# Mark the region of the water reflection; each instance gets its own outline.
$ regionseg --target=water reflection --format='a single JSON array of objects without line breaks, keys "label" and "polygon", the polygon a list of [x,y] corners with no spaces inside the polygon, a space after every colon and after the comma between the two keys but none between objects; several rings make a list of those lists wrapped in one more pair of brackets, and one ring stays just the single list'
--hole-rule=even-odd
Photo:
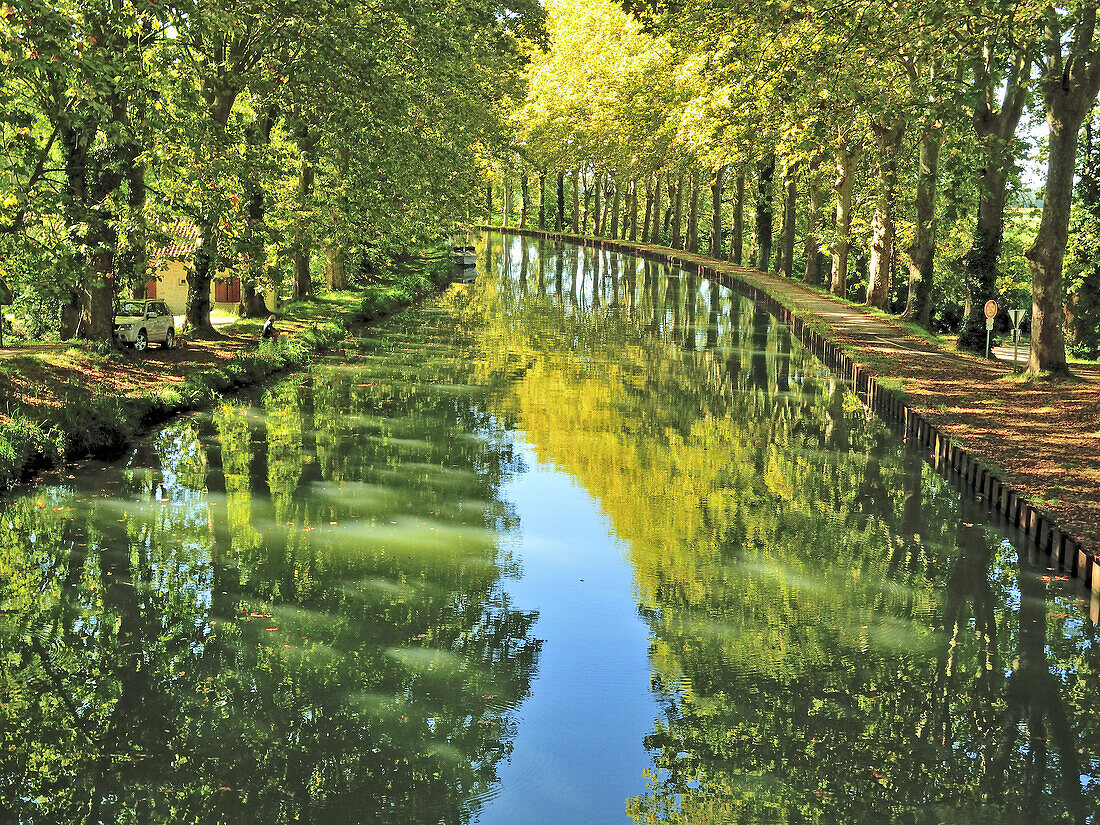
[{"label": "water reflection", "polygon": [[[518,240],[490,237],[492,259],[510,261],[505,285],[493,284],[490,316],[503,315],[532,362],[514,400],[517,423],[543,459],[573,475],[599,502],[626,545],[635,572],[638,603],[652,630],[651,667],[661,711],[646,742],[654,759],[647,789],[628,800],[627,813],[639,822],[1084,822],[1097,820],[1098,730],[1092,693],[1097,654],[1078,588],[1054,572],[1032,567],[987,521],[989,515],[911,455],[759,307],[688,274],[671,278],[653,264],[620,258],[615,268],[595,257],[588,268],[565,266],[564,290],[535,302],[514,275]],[[538,253],[558,260],[573,253],[543,243]],[[577,292],[591,295],[585,315],[573,312]],[[625,270],[639,279],[637,290],[622,277]],[[587,288],[570,290],[571,274]]]},{"label": "water reflection", "polygon": [[[614,617],[645,622],[639,656],[648,768],[623,789],[576,767],[619,759],[617,753],[561,754],[558,763],[523,775],[532,801],[603,793],[624,822],[745,823],[1096,822],[1099,801],[1097,645],[1074,582],[1024,562],[985,512],[916,459],[762,309],[715,284],[626,257],[493,235],[483,245],[479,280],[346,342],[346,349],[256,397],[175,421],[138,449],[123,470],[95,465],[9,501],[0,514],[0,807],[12,822],[336,822],[469,823],[507,819],[494,805],[503,772],[520,744],[566,741],[578,725],[627,730],[630,678],[605,666],[564,691],[597,693],[596,716],[523,715],[549,649],[563,659],[559,630],[570,622],[588,648],[563,655],[604,662]],[[634,583],[628,599],[594,599],[563,561],[557,577],[524,578],[526,525],[509,492],[526,469],[521,449],[545,472],[573,480],[608,525],[606,543],[576,553],[623,554]],[[561,484],[536,487],[524,500],[546,526],[570,517]],[[576,822],[570,807],[518,800],[509,821]],[[557,623],[538,624],[539,610],[553,606]]]},{"label": "water reflection", "polygon": [[133,458],[125,473],[100,468],[11,503],[3,512],[3,613],[0,621],[4,691],[0,773],[6,820],[21,822],[468,822],[492,785],[515,736],[514,710],[526,696],[540,646],[530,633],[536,614],[515,610],[501,581],[519,570],[499,545],[499,536],[511,528],[508,506],[496,495],[503,478],[517,469],[510,445],[468,399],[447,389],[464,365],[454,354],[455,314],[439,309],[436,339],[398,324],[332,364],[272,388],[255,407],[231,405],[171,424]]}]

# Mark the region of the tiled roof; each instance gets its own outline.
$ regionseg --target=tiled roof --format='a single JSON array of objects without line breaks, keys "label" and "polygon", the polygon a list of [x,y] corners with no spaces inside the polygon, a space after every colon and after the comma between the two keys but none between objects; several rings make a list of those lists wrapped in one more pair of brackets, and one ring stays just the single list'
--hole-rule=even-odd
[{"label": "tiled roof", "polygon": [[183,260],[189,258],[198,246],[199,242],[199,228],[188,221],[178,220],[167,230],[171,240],[168,245],[152,250],[151,257],[172,260]]}]

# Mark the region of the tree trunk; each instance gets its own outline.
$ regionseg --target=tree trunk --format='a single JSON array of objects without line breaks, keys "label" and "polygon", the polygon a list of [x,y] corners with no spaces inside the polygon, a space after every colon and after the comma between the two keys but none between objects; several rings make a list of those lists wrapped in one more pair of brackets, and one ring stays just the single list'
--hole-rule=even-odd
[{"label": "tree trunk", "polygon": [[326,284],[330,290],[343,290],[347,288],[347,283],[344,254],[343,249],[338,246],[331,246],[325,249],[325,268]]},{"label": "tree trunk", "polygon": [[[1067,240],[1080,127],[1100,88],[1100,55],[1091,54],[1096,11],[1094,7],[1074,31],[1073,43],[1082,53],[1070,55],[1063,78],[1044,79],[1043,88],[1047,122],[1050,128],[1048,169],[1041,222],[1034,241],[1026,251],[1032,272],[1032,294],[1033,300],[1028,374],[1068,375],[1064,333],[1063,265]],[[1062,48],[1060,32],[1048,32],[1048,59],[1053,49],[1060,57]],[[1081,60],[1087,54],[1092,60]]]},{"label": "tree trunk", "polygon": [[832,294],[843,298],[847,296],[847,278],[849,261],[852,200],[856,164],[859,152],[858,148],[848,146],[842,139],[838,146],[836,158],[837,177],[834,186],[837,194],[836,213],[836,239],[832,251],[832,277],[830,290]]},{"label": "tree trunk", "polygon": [[896,234],[895,213],[897,174],[897,151],[905,132],[905,122],[898,121],[888,126],[874,126],[879,149],[879,192],[872,224],[870,272],[866,304],[885,311],[889,309],[891,294],[891,274]]},{"label": "tree trunk", "polygon": [[823,229],[822,222],[825,191],[815,171],[809,182],[809,207],[807,219],[807,230],[804,243],[804,255],[805,259],[804,282],[811,285],[821,285],[820,239],[818,233]]},{"label": "tree trunk", "polygon": [[573,180],[572,203],[572,211],[571,222],[572,234],[576,235],[579,234],[579,198],[580,176],[580,170],[574,169],[572,173]]},{"label": "tree trunk", "polygon": [[545,181],[545,171],[540,171],[538,175],[539,187],[539,211],[538,226],[540,231],[544,231],[546,227],[545,196],[546,192]]},{"label": "tree trunk", "polygon": [[744,217],[744,206],[745,176],[743,170],[739,170],[736,179],[733,201],[731,210],[732,214],[730,253],[729,257],[730,261],[739,266],[743,265]]},{"label": "tree trunk", "polygon": [[555,217],[555,231],[562,232],[564,228],[565,204],[565,174],[563,170],[557,171],[557,209]]},{"label": "tree trunk", "polygon": [[777,254],[777,270],[782,277],[790,278],[793,273],[793,266],[795,239],[795,212],[797,204],[797,180],[794,164],[787,164],[784,173],[784,190],[783,209],[781,225],[781,240]]},{"label": "tree trunk", "polygon": [[621,192],[619,183],[616,178],[612,183],[614,192],[611,213],[610,237],[614,239],[619,239],[621,235],[619,225],[621,202]]},{"label": "tree trunk", "polygon": [[672,234],[671,247],[678,249],[683,249],[682,227],[683,195],[683,185],[684,173],[680,172],[677,179],[673,203],[673,207],[672,224],[671,228]]},{"label": "tree trunk", "polygon": [[[312,248],[312,227],[308,225],[299,225],[296,236],[293,253],[293,297],[298,299],[311,295],[313,291],[310,270],[310,263]],[[313,195],[314,177],[313,152],[318,139],[309,135],[303,135],[299,142],[301,161],[298,188],[299,209],[306,213]]]},{"label": "tree trunk", "polygon": [[212,216],[207,216],[199,224],[199,243],[192,257],[191,265],[187,271],[187,297],[185,318],[192,335],[201,337],[213,334],[213,327],[210,320],[211,306],[210,292],[217,252],[217,227]]},{"label": "tree trunk", "polygon": [[711,184],[712,215],[709,248],[709,256],[716,259],[721,257],[722,245],[722,206],[723,182],[726,166],[721,166],[715,169]]},{"label": "tree trunk", "polygon": [[915,204],[915,228],[913,240],[906,250],[907,262],[909,270],[909,293],[903,318],[918,324],[926,329],[930,327],[931,303],[936,236],[936,200],[938,185],[938,169],[943,133],[940,128],[932,127],[922,135],[919,146],[919,171],[916,185]]},{"label": "tree trunk", "polygon": [[[257,288],[264,278],[266,267],[266,256],[265,243],[266,235],[265,206],[259,158],[265,146],[269,144],[275,117],[274,109],[266,109],[245,131],[246,148],[252,161],[245,179],[246,217],[245,237],[242,247],[245,269],[241,282],[241,300],[238,306],[238,315],[245,317],[259,317],[267,314],[267,306]],[[343,186],[350,161],[350,149],[340,149],[336,164],[336,172]]]},{"label": "tree trunk", "polygon": [[509,216],[511,205],[512,195],[510,183],[510,179],[505,176],[503,187],[502,222],[503,228],[507,229],[509,226]]},{"label": "tree trunk", "polygon": [[596,173],[594,177],[594,198],[593,221],[593,230],[592,234],[597,237],[602,236],[602,194],[603,178],[602,173]]},{"label": "tree trunk", "polygon": [[490,226],[493,222],[493,191],[491,183],[486,183],[486,205],[488,214],[487,219]]},{"label": "tree trunk", "polygon": [[651,218],[653,214],[654,198],[654,188],[652,175],[646,179],[646,195],[644,215],[641,231],[641,238],[643,242],[649,241],[651,234]]},{"label": "tree trunk", "polygon": [[[974,110],[973,121],[975,132],[983,144],[985,163],[980,169],[978,213],[971,248],[961,261],[966,280],[968,310],[958,337],[959,347],[984,355],[986,336],[984,304],[995,296],[998,260],[1003,240],[1004,214],[1008,196],[1007,187],[1014,168],[1013,139],[1027,99],[1027,84],[1031,67],[1031,43],[1020,45],[1004,83],[999,109],[990,94],[980,98]],[[989,86],[993,78],[987,74],[982,76],[984,85]],[[998,63],[996,77],[1000,77],[1002,69]]]},{"label": "tree trunk", "polygon": [[690,189],[687,228],[685,248],[688,253],[698,254],[698,210],[699,196],[698,173],[697,169],[693,167],[689,177],[689,185]]},{"label": "tree trunk", "polygon": [[660,229],[662,206],[662,176],[659,171],[656,175],[656,181],[654,186],[652,226],[651,233],[649,239],[650,243],[654,245],[659,245],[661,237],[660,233]]},{"label": "tree trunk", "polygon": [[637,179],[631,181],[630,186],[630,198],[629,239],[632,242],[637,242],[638,233],[639,201]]},{"label": "tree trunk", "polygon": [[525,170],[521,175],[521,197],[519,223],[520,229],[525,229],[527,225],[527,221],[529,206],[529,178],[528,174]]},{"label": "tree trunk", "polygon": [[775,162],[775,156],[773,154],[757,164],[758,180],[758,186],[756,206],[757,269],[762,272],[767,272],[771,258],[774,217],[772,207],[772,181],[774,176]]}]

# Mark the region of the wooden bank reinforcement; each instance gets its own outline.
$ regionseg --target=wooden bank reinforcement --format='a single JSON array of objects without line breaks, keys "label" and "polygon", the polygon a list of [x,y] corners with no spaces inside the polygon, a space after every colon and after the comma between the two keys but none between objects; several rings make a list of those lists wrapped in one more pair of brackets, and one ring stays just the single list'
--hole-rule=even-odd
[{"label": "wooden bank reinforcement", "polygon": [[740,277],[737,272],[717,269],[707,263],[725,264],[698,256],[684,257],[679,250],[653,247],[632,242],[529,229],[476,226],[477,230],[544,239],[625,254],[669,265],[717,282],[759,304],[790,329],[795,337],[833,372],[846,381],[863,404],[884,421],[908,444],[923,454],[937,471],[950,476],[982,497],[992,511],[1001,515],[1012,532],[1029,540],[1033,548],[1084,584],[1093,594],[1091,613],[1094,621],[1100,620],[1100,562],[1081,541],[1067,534],[1054,521],[968,452],[905,403],[899,395],[882,385],[869,369],[853,360],[838,344],[810,327],[804,319],[783,304],[765,289]]}]

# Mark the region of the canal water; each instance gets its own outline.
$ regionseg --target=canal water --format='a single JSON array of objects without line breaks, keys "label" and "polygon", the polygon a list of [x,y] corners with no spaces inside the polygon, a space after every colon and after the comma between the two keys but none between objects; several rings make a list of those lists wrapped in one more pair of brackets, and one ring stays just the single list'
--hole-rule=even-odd
[{"label": "canal water", "polygon": [[0,823],[531,823],[1083,823],[1100,821],[1100,653],[1080,585],[1034,563],[982,508],[914,456],[766,312],[718,285],[628,257],[492,234],[481,244],[478,277],[355,337],[308,370],[256,393],[169,423],[116,464],[85,463],[10,497],[0,510]]}]

